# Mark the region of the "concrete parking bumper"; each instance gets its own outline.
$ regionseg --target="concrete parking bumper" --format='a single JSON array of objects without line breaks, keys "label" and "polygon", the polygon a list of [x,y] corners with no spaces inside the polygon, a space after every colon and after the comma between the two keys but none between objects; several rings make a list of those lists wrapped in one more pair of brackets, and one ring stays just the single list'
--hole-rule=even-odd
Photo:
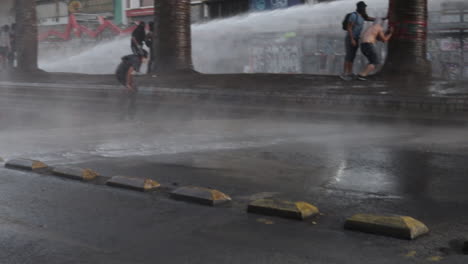
[{"label": "concrete parking bumper", "polygon": [[346,220],[344,228],[346,229],[388,236],[399,238],[412,240],[429,232],[429,230],[425,224],[409,216],[388,216],[365,214],[356,214]]},{"label": "concrete parking bumper", "polygon": [[232,200],[229,196],[217,190],[207,188],[191,186],[186,186],[178,188],[170,193],[171,197],[178,200],[182,200],[206,205],[214,206],[226,203]]},{"label": "concrete parking bumper", "polygon": [[14,159],[6,162],[5,166],[6,168],[17,169],[33,171],[36,170],[45,169],[49,167],[44,163],[36,160],[24,159]]},{"label": "concrete parking bumper", "polygon": [[319,209],[315,206],[306,202],[299,201],[295,202],[283,200],[267,199],[262,199],[251,202],[248,206],[247,211],[250,213],[262,214],[264,215],[275,216],[294,219],[303,220],[309,217],[319,214]]},{"label": "concrete parking bumper", "polygon": [[144,192],[153,190],[158,188],[161,186],[160,183],[150,179],[138,178],[134,177],[118,176],[114,176],[105,183],[110,186],[128,189],[140,191]]},{"label": "concrete parking bumper", "polygon": [[52,171],[55,175],[72,179],[77,180],[86,181],[90,181],[94,180],[98,175],[99,174],[90,169],[86,169],[71,167],[59,166],[55,167],[54,167]]}]

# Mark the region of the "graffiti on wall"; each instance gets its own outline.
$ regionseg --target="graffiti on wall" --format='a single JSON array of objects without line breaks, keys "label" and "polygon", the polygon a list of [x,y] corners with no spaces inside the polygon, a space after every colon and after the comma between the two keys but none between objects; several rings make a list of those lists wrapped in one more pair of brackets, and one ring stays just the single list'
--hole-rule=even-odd
[{"label": "graffiti on wall", "polygon": [[301,58],[301,51],[298,44],[293,41],[285,41],[261,42],[261,41],[254,44],[250,50],[250,66],[251,72],[268,73],[302,73]]},{"label": "graffiti on wall", "polygon": [[302,0],[250,0],[250,5],[252,10],[259,11],[275,9],[284,8],[300,4],[302,4],[305,2]]},{"label": "graffiti on wall", "polygon": [[134,30],[136,26],[131,26],[127,28],[122,29],[111,22],[99,16],[99,27],[94,30],[87,27],[79,24],[74,14],[69,14],[69,21],[64,31],[60,32],[55,30],[50,30],[46,32],[39,34],[38,39],[40,41],[44,41],[50,38],[53,38],[64,41],[67,41],[71,39],[73,34],[76,38],[80,38],[85,35],[91,38],[95,38],[102,34],[105,30],[109,30],[116,35],[120,35],[129,34]]}]

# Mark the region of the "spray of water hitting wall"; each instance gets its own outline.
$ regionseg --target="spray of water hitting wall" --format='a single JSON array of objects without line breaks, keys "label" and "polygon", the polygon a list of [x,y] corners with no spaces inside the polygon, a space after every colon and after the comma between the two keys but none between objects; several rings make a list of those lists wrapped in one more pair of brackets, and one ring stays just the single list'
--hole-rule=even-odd
[{"label": "spray of water hitting wall", "polygon": [[[242,72],[252,72],[252,48],[257,40],[278,43],[287,42],[289,37],[306,36],[311,40],[328,36],[335,36],[334,44],[323,47],[312,47],[318,52],[324,49],[333,48],[336,54],[343,53],[342,42],[343,32],[340,25],[344,16],[355,9],[356,0],[345,0],[318,4],[298,6],[287,9],[256,13],[250,13],[225,19],[216,20],[201,24],[192,25],[192,36],[193,62],[196,70],[205,73]],[[63,59],[50,61],[49,56],[41,57],[40,63],[42,68],[49,71],[74,72],[97,74],[112,73],[123,55],[130,53],[129,45],[130,41],[127,37],[103,43],[77,54],[73,54]],[[388,11],[388,0],[367,0],[369,15],[385,17]],[[429,9],[435,11],[439,9],[443,0],[429,0]],[[280,69],[266,68],[270,72],[285,72]],[[284,57],[278,56],[276,60],[287,59]],[[300,56],[309,56],[312,54],[300,54]],[[311,41],[310,46],[318,46]],[[281,53],[281,51],[273,49],[271,51]],[[338,62],[336,68],[341,68]]]}]

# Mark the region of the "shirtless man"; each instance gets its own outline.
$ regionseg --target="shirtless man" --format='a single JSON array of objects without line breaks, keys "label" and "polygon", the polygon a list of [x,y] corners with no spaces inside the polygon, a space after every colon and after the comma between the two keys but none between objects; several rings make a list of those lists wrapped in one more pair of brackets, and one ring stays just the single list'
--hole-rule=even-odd
[{"label": "shirtless man", "polygon": [[366,57],[369,61],[369,63],[363,71],[357,75],[359,80],[367,80],[367,76],[373,71],[375,70],[377,65],[380,64],[378,56],[374,44],[379,40],[383,42],[387,42],[391,37],[393,33],[393,28],[390,28],[389,33],[384,33],[384,30],[382,26],[382,19],[377,19],[372,26],[367,29],[364,33],[362,37],[361,47],[361,51]]}]

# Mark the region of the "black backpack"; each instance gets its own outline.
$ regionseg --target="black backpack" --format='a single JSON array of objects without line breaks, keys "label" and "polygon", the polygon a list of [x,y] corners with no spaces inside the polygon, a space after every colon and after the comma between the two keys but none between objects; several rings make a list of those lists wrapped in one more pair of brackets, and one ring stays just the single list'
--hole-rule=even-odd
[{"label": "black backpack", "polygon": [[347,31],[348,24],[349,20],[349,17],[354,13],[356,12],[352,12],[347,14],[342,22],[342,29],[346,31]]}]

